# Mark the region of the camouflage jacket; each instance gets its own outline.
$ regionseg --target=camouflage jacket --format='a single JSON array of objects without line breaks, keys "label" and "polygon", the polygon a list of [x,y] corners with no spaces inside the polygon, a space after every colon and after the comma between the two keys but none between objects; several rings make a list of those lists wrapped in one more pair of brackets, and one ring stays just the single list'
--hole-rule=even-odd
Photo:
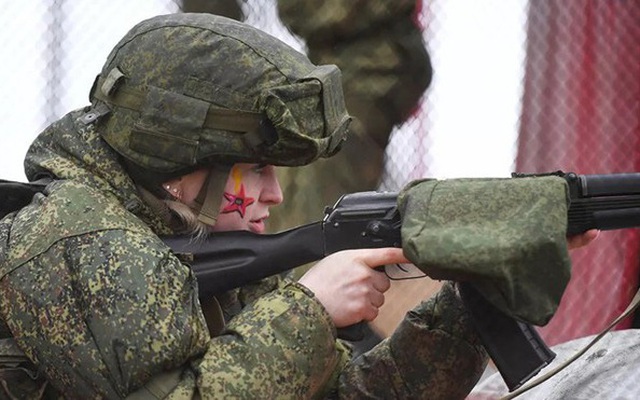
[{"label": "camouflage jacket", "polygon": [[[327,396],[345,398],[463,398],[478,378],[487,359],[451,286],[409,314],[393,336],[357,359],[351,360],[346,346],[339,341],[328,314],[308,290],[294,282],[265,283],[239,289],[231,301],[220,301],[224,312],[232,316],[222,333],[211,338],[199,300],[195,278],[189,267],[176,258],[157,235],[173,233],[162,217],[143,201],[112,150],[100,138],[92,126],[77,122],[83,111],[72,112],[40,134],[29,149],[24,165],[30,181],[46,174],[57,178],[30,205],[0,220],[0,311],[7,333],[31,362],[31,367],[20,365],[18,370],[34,372],[20,382],[3,373],[4,388],[32,379],[36,396],[51,398],[321,398]],[[3,370],[15,370],[15,364]]]}]

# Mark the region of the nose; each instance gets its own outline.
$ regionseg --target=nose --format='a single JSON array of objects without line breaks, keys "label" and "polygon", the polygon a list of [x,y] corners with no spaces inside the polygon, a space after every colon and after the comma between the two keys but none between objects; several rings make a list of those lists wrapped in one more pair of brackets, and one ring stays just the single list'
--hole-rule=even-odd
[{"label": "nose", "polygon": [[263,202],[273,206],[280,204],[283,200],[283,195],[281,187],[279,181],[277,177],[276,170],[275,166],[269,165],[264,168],[263,173],[264,184],[261,192],[260,199]]}]

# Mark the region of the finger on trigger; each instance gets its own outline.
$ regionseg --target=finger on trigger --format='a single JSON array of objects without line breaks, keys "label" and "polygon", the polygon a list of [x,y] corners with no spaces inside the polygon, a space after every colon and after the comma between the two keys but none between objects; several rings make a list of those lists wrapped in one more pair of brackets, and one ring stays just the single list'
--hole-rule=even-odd
[{"label": "finger on trigger", "polygon": [[378,248],[376,249],[369,249],[363,254],[362,259],[363,262],[370,267],[375,268],[379,266],[390,264],[409,263],[410,261],[405,257],[401,248]]}]

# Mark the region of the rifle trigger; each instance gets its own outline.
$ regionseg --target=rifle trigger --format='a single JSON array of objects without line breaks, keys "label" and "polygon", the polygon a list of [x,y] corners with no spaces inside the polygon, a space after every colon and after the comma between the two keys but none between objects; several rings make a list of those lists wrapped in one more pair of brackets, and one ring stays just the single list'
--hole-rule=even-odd
[{"label": "rifle trigger", "polygon": [[375,239],[381,239],[383,245],[388,246],[399,247],[400,243],[400,230],[396,228],[391,224],[384,221],[375,220],[368,223],[366,228],[364,232],[363,231],[363,236],[370,236]]}]

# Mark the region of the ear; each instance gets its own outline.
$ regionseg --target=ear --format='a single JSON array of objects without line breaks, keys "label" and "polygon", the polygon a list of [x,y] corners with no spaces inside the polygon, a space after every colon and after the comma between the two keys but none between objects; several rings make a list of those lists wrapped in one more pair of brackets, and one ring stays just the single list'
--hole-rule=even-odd
[{"label": "ear", "polygon": [[178,200],[182,199],[183,190],[182,185],[182,180],[180,179],[176,179],[169,181],[162,184],[163,189],[169,193],[172,197]]}]

